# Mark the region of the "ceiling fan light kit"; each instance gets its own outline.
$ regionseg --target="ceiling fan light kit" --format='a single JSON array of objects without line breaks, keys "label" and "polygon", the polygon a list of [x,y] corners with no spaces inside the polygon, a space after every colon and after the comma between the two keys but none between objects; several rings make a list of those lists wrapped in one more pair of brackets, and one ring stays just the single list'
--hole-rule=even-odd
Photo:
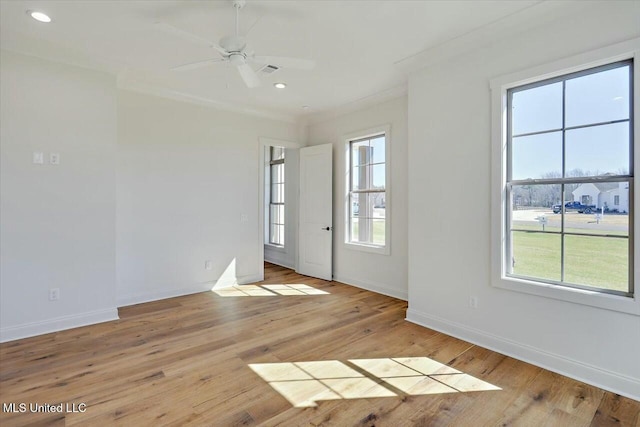
[{"label": "ceiling fan light kit", "polygon": [[160,28],[182,36],[192,42],[203,43],[216,50],[222,58],[214,58],[181,65],[171,69],[175,71],[182,71],[194,69],[222,62],[227,62],[235,66],[242,79],[247,87],[252,88],[262,85],[257,73],[248,63],[252,63],[261,65],[258,71],[263,74],[271,74],[281,68],[286,68],[307,70],[315,67],[315,61],[306,59],[269,56],[257,56],[246,51],[247,39],[239,34],[239,12],[246,4],[246,0],[233,0],[233,6],[236,10],[235,29],[235,34],[222,37],[218,44],[209,41],[164,23],[158,23]]}]

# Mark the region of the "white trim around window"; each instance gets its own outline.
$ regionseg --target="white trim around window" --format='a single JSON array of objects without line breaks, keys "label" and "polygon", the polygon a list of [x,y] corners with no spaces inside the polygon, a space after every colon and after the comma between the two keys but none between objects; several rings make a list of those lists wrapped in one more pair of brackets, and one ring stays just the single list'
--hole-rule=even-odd
[{"label": "white trim around window", "polygon": [[[492,148],[491,238],[492,286],[513,291],[626,313],[640,315],[640,267],[638,266],[640,234],[637,225],[633,231],[634,250],[636,254],[633,264],[635,291],[633,297],[616,295],[576,288],[564,287],[521,278],[510,277],[506,276],[504,249],[507,236],[505,228],[507,195],[506,187],[507,143],[507,129],[506,110],[508,89],[623,60],[634,59],[633,78],[633,120],[635,124],[633,140],[640,141],[640,109],[637,104],[640,99],[640,37],[628,41],[500,77],[491,80]],[[640,224],[640,203],[635,199],[632,211],[634,224]],[[640,165],[640,150],[633,149],[633,164]],[[636,188],[639,182],[638,178],[633,176],[633,183]]]},{"label": "white trim around window", "polygon": [[[346,134],[341,137],[344,145],[344,177],[343,210],[344,220],[343,222],[344,234],[342,241],[346,248],[359,251],[386,255],[390,255],[391,247],[391,217],[392,207],[391,184],[391,146],[392,142],[391,127],[389,124],[382,125]],[[353,141],[363,140],[383,134],[385,138],[385,187],[384,191],[385,203],[385,236],[384,245],[380,245],[356,242],[350,241],[349,235],[350,231],[350,218],[351,210],[350,199],[351,165],[350,148]]]}]

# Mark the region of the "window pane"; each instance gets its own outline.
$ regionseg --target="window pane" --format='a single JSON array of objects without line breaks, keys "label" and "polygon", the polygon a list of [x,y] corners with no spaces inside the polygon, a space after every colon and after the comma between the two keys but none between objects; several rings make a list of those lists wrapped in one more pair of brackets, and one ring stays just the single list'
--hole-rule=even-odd
[{"label": "window pane", "polygon": [[372,243],[378,245],[385,245],[385,219],[374,219],[372,222],[373,231],[372,229]]},{"label": "window pane", "polygon": [[278,225],[278,238],[277,243],[280,245],[284,245],[285,242],[284,225]]},{"label": "window pane", "polygon": [[285,149],[282,147],[271,147],[271,159],[273,160],[284,159],[285,155]]},{"label": "window pane", "polygon": [[274,203],[285,203],[284,184],[274,184],[270,187],[272,188],[271,197],[271,201]]},{"label": "window pane", "polygon": [[359,216],[360,212],[360,200],[364,198],[364,196],[361,192],[357,194],[351,194],[350,197],[350,217]]},{"label": "window pane", "polygon": [[385,147],[385,136],[381,136],[371,140],[370,145],[371,143],[372,157],[372,163],[384,163],[386,158]]},{"label": "window pane", "polygon": [[350,241],[352,242],[373,244],[378,245],[385,245],[386,193],[360,193],[352,194],[351,199],[351,226]]},{"label": "window pane", "polygon": [[569,232],[601,233],[605,234],[628,235],[628,215],[630,211],[629,198],[629,183],[625,181],[604,183],[603,182],[576,184],[569,195],[566,191],[566,197],[574,200],[573,204],[566,205],[567,214],[565,227],[570,228]]},{"label": "window pane", "polygon": [[626,66],[567,80],[566,85],[566,127],[603,122],[629,118],[629,79],[630,67]]},{"label": "window pane", "polygon": [[275,243],[277,226],[273,224],[270,224],[269,233],[269,242],[271,243]]},{"label": "window pane", "polygon": [[356,218],[352,218],[351,237],[351,242],[362,243],[372,243],[373,233],[373,221],[371,218],[363,217]]},{"label": "window pane", "polygon": [[280,224],[280,225],[284,224],[284,205],[270,205],[270,222],[273,224]]},{"label": "window pane", "polygon": [[512,134],[514,135],[547,130],[562,128],[562,83],[559,82],[513,93],[511,109],[512,117]]},{"label": "window pane", "polygon": [[373,192],[369,193],[351,193],[351,216],[355,216],[371,218],[386,218],[386,193],[382,192]]},{"label": "window pane", "polygon": [[352,216],[372,217],[372,206],[369,193],[354,193],[351,197],[352,202],[351,205],[351,212]]},{"label": "window pane", "polygon": [[513,137],[511,146],[512,152],[512,179],[516,180],[527,179],[554,178],[561,177],[562,169],[562,132],[554,132],[549,133],[520,137]]},{"label": "window pane", "polygon": [[273,224],[271,224],[270,227],[269,242],[273,244],[278,244],[278,226]]},{"label": "window pane", "polygon": [[369,140],[351,143],[352,166],[364,165],[370,163],[370,153]]},{"label": "window pane", "polygon": [[628,238],[614,238],[566,235],[565,240],[565,281],[571,283],[627,292],[628,288]]},{"label": "window pane", "polygon": [[283,183],[284,181],[284,164],[277,164],[271,166],[271,182],[274,183]]},{"label": "window pane", "polygon": [[359,228],[359,218],[351,218],[350,221],[350,236],[349,241],[352,242],[358,242]]},{"label": "window pane", "polygon": [[548,226],[559,226],[559,218],[554,217],[554,205],[557,209],[561,199],[561,184],[533,184],[529,185],[513,185],[510,192],[512,212],[512,220],[514,224],[518,225],[537,226],[541,222],[535,218],[543,216],[547,218]]},{"label": "window pane", "polygon": [[584,213],[580,213],[574,210],[570,211],[567,209],[565,216],[565,232],[571,233],[590,234],[600,234],[625,236],[629,236],[629,215],[625,213],[606,212],[603,214],[600,209],[590,214]]},{"label": "window pane", "polygon": [[351,175],[352,183],[352,190],[366,189],[368,185],[368,181],[370,166],[361,166],[357,167],[353,167]]},{"label": "window pane", "polygon": [[622,174],[627,174],[629,170],[629,123],[620,123],[576,129],[566,131],[566,160],[565,166],[567,171],[578,176],[595,176],[607,173]]},{"label": "window pane", "polygon": [[372,183],[371,181],[372,188],[377,189],[384,189],[385,187],[386,180],[385,176],[386,172],[386,164],[379,164],[370,166],[371,170],[371,175]]},{"label": "window pane", "polygon": [[557,281],[561,281],[561,235],[557,234],[518,231],[511,232],[511,243],[512,247],[510,273],[515,275]]},{"label": "window pane", "polygon": [[270,225],[270,243],[278,245],[284,245],[284,226],[282,225],[272,225],[274,224]]},{"label": "window pane", "polygon": [[375,218],[386,218],[386,192],[379,192],[377,193],[371,193],[372,211],[372,216]]}]

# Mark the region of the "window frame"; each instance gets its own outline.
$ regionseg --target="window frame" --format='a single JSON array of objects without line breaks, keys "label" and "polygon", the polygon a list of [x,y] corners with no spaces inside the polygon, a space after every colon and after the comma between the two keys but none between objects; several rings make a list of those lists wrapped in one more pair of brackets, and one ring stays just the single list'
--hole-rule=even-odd
[{"label": "window frame", "polygon": [[[629,215],[629,230],[627,235],[628,259],[628,290],[624,292],[582,284],[569,283],[564,281],[565,268],[565,236],[593,237],[606,238],[622,238],[616,236],[585,232],[579,233],[565,231],[565,213],[564,204],[567,200],[564,186],[574,184],[594,184],[610,182],[625,182],[629,184],[629,198],[633,201],[633,176],[634,172],[633,151],[634,138],[631,131],[629,135],[629,153],[628,174],[624,175],[576,177],[566,177],[543,179],[516,179],[512,178],[513,166],[513,138],[544,134],[554,132],[560,132],[563,146],[562,155],[563,175],[565,171],[566,154],[565,149],[567,131],[628,122],[630,129],[634,129],[632,102],[630,105],[629,118],[625,119],[571,126],[566,126],[564,122],[566,97],[565,90],[566,82],[581,77],[625,67],[630,67],[630,76],[634,76],[633,60],[629,59],[554,77],[507,89],[507,148],[506,152],[507,170],[506,187],[529,185],[560,185],[561,191],[561,230],[556,232],[545,231],[544,233],[560,236],[561,241],[560,268],[561,280],[555,280],[524,276],[513,273],[505,272],[507,276],[574,288],[579,288],[617,295],[628,296],[633,296],[634,291],[633,264],[633,211]],[[514,94],[528,90],[553,84],[563,83],[562,106],[563,123],[559,129],[545,130],[514,135],[512,128],[513,116],[510,112]],[[506,210],[505,233],[506,237],[505,244],[505,267],[510,261],[509,249],[513,250],[512,239],[513,224],[511,222],[512,205],[510,200],[504,206]],[[589,205],[593,203],[591,195],[582,195],[579,200],[581,204]],[[629,91],[630,100],[633,100],[633,80],[631,77]]]},{"label": "window frame", "polygon": [[[632,157],[629,162],[633,165],[638,164],[640,150],[634,150],[634,141],[638,141],[638,108],[633,108],[639,99],[640,65],[638,59],[640,52],[640,39],[633,39],[621,43],[570,57],[557,61],[495,78],[490,81],[491,97],[492,181],[491,202],[491,232],[492,286],[498,288],[610,310],[640,315],[640,301],[638,289],[632,296],[621,295],[574,287],[560,286],[531,279],[507,275],[507,227],[509,223],[507,204],[509,203],[507,187],[508,132],[507,93],[510,89],[564,76],[626,60],[633,60],[632,88],[633,94],[633,101],[630,106],[630,120],[634,123],[633,131],[630,135]],[[630,208],[630,223],[639,224],[637,204],[632,192],[637,184],[635,174],[631,171],[629,200],[635,200]],[[638,230],[630,226],[629,235],[629,245],[633,244],[633,252],[637,252]],[[638,276],[640,271],[635,264],[638,255],[628,261],[634,273],[629,279],[634,283],[639,284]]]},{"label": "window frame", "polygon": [[[391,170],[390,166],[391,156],[390,152],[391,140],[391,126],[388,124],[387,124],[343,135],[345,160],[344,207],[344,234],[343,243],[345,247],[354,250],[371,253],[386,255],[390,255],[391,249],[391,212],[392,208],[391,195]],[[351,143],[370,139],[384,135],[385,141],[385,219],[385,241],[384,245],[351,241],[351,224],[350,217],[351,213],[350,204],[352,191],[351,186],[352,178]]]}]

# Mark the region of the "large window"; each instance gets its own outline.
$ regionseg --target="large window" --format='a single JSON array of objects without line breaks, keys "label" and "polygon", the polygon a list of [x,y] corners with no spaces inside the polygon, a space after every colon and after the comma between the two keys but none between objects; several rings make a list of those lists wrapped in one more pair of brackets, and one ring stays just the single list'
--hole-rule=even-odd
[{"label": "large window", "polygon": [[268,240],[269,244],[283,247],[285,242],[285,168],[285,149],[281,147],[270,146],[269,171],[270,182],[269,191],[269,229]]},{"label": "large window", "polygon": [[506,92],[506,159],[503,249],[505,276],[569,288],[633,297],[633,116],[633,61],[626,60],[509,88]]},{"label": "large window", "polygon": [[347,177],[348,181],[347,190],[347,225],[346,242],[352,244],[372,249],[388,249],[387,198],[387,138],[388,132],[383,131],[369,136],[351,139],[347,139]]}]

